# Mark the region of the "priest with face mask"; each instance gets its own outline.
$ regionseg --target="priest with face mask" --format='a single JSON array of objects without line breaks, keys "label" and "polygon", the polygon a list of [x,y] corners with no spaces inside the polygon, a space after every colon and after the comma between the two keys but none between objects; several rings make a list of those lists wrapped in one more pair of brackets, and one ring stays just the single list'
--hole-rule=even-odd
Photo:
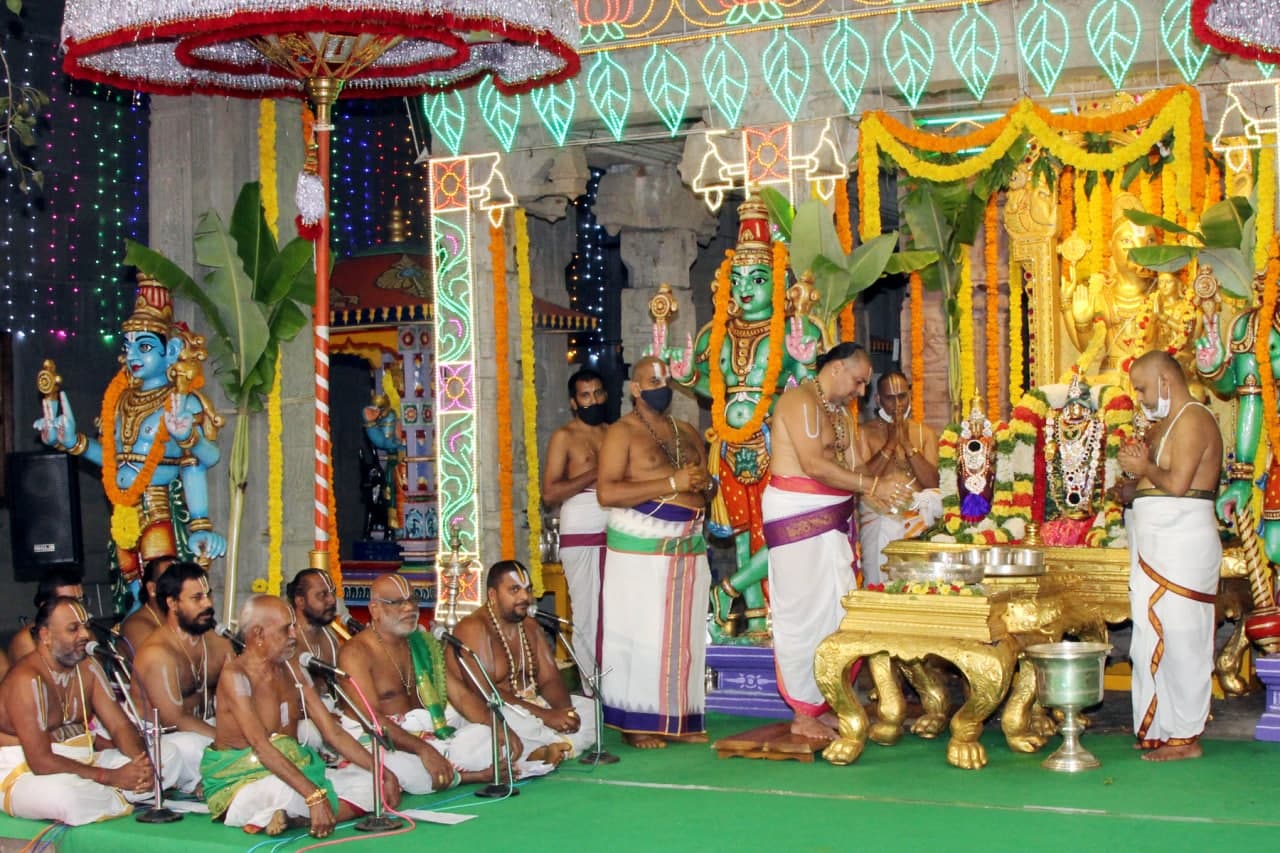
[{"label": "priest with face mask", "polygon": [[572,608],[574,654],[583,665],[594,668],[599,662],[599,597],[604,568],[607,513],[597,499],[596,483],[600,449],[609,426],[605,423],[607,396],[601,375],[589,368],[581,368],[568,379],[568,387],[573,420],[556,430],[549,442],[543,465],[542,498],[551,507],[559,505],[559,552]]},{"label": "priest with face mask", "polygon": [[610,507],[602,600],[602,668],[609,673],[601,685],[605,724],[621,731],[629,745],[644,749],[665,747],[669,741],[704,742],[706,614],[710,579],[703,528],[707,503],[715,488],[706,468],[707,456],[702,436],[694,426],[669,415],[672,395],[668,365],[651,355],[634,363],[630,385],[634,409],[609,428],[601,449],[597,485],[600,504]]}]

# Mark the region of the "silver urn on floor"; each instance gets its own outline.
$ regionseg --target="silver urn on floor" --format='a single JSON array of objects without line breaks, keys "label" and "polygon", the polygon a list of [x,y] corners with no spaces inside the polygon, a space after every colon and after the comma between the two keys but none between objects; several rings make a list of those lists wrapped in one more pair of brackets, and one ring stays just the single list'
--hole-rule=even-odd
[{"label": "silver urn on floor", "polygon": [[1065,718],[1062,726],[1063,742],[1060,748],[1042,763],[1042,767],[1061,772],[1077,772],[1100,767],[1098,759],[1080,745],[1079,738],[1083,730],[1078,715],[1083,709],[1100,703],[1104,695],[1104,671],[1106,657],[1112,648],[1111,644],[1092,642],[1060,642],[1029,646],[1024,654],[1035,666],[1038,699],[1043,706],[1061,709]]}]

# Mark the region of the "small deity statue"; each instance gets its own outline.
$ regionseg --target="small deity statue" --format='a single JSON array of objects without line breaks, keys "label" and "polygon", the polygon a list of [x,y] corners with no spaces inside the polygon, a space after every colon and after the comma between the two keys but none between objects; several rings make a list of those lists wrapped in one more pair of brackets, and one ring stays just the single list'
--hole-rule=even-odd
[{"label": "small deity statue", "polygon": [[968,419],[961,424],[957,457],[957,485],[960,502],[960,515],[965,522],[976,523],[986,518],[991,509],[995,485],[996,447],[994,426],[982,410],[981,399],[975,394]]},{"label": "small deity statue", "polygon": [[122,324],[121,368],[104,393],[98,438],[78,431],[76,419],[64,392],[50,387],[45,374],[54,368],[48,361],[38,383],[44,395],[43,416],[33,424],[43,443],[101,466],[103,484],[113,508],[111,527],[113,559],[124,583],[136,589],[144,562],[164,554],[194,559],[206,564],[225,553],[225,538],[213,530],[208,511],[207,471],[221,458],[215,439],[223,421],[200,390],[203,382],[204,339],[173,321],[170,291],[141,276],[134,311]]},{"label": "small deity statue", "polygon": [[[1141,202],[1131,193],[1118,193],[1113,203],[1110,263],[1105,272],[1094,272],[1085,284],[1077,280],[1074,261],[1081,255],[1070,251],[1071,237],[1063,245],[1065,263],[1061,294],[1067,335],[1078,350],[1089,355],[1088,363],[1082,356],[1080,370],[1107,384],[1126,385],[1128,364],[1158,344],[1155,325],[1152,320],[1151,290],[1155,280],[1154,272],[1133,263],[1128,254],[1132,248],[1151,245],[1151,229],[1134,223],[1124,215],[1124,210],[1141,209]],[[1094,370],[1094,358],[1100,359]]]},{"label": "small deity statue", "polygon": [[[784,340],[772,340],[771,328],[774,312],[774,280],[772,242],[766,206],[750,196],[739,208],[739,232],[730,274],[727,316],[716,315],[681,352],[678,348],[663,349],[675,380],[723,411],[723,423],[731,430],[741,430],[764,408],[766,416],[760,428],[747,437],[717,436],[711,454],[711,466],[719,475],[718,507],[712,507],[713,533],[736,536],[738,571],[713,590],[713,640],[723,642],[739,633],[737,614],[731,612],[733,601],[741,595],[746,606],[746,637],[751,641],[767,641],[767,611],[762,583],[768,572],[767,549],[763,540],[760,502],[770,463],[768,415],[779,392],[811,376],[822,330],[799,311],[807,304],[802,288],[785,295],[796,312],[787,317]],[[778,359],[776,376],[770,376],[773,359]],[[712,354],[712,341],[718,341],[718,352]]]},{"label": "small deity statue", "polygon": [[1108,429],[1092,398],[1090,390],[1077,373],[1073,377],[1064,405],[1059,409],[1051,409],[1046,416],[1043,443],[1046,472],[1043,540],[1050,545],[1083,545],[1085,535],[1101,509],[1107,486],[1104,468]]},{"label": "small deity statue", "polygon": [[400,439],[398,400],[393,401],[391,395],[396,390],[391,386],[390,393],[374,394],[371,405],[365,407],[362,411],[365,435],[371,445],[368,460],[362,460],[362,465],[378,465],[376,450],[386,454],[385,467],[380,471],[380,488],[383,498],[376,503],[380,524],[371,524],[367,517],[365,535],[368,539],[373,526],[383,527],[388,539],[395,540],[395,530],[404,526],[397,510],[399,504],[398,497],[403,480],[402,461],[406,446]]}]

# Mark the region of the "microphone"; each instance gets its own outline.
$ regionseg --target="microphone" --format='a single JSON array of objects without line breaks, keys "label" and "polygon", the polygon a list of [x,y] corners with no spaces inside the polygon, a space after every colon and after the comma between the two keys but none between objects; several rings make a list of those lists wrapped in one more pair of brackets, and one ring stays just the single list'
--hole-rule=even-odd
[{"label": "microphone", "polygon": [[368,626],[364,623],[360,622],[353,617],[349,616],[341,621],[344,628],[353,636],[364,630]]},{"label": "microphone", "polygon": [[436,623],[431,630],[432,636],[436,639],[452,646],[460,653],[464,651],[470,654],[475,655],[462,641],[452,634],[441,624]]},{"label": "microphone", "polygon": [[347,673],[333,664],[317,658],[310,652],[303,652],[297,660],[302,667],[309,669],[314,674],[321,675],[330,679],[343,678],[349,678]]},{"label": "microphone", "polygon": [[85,650],[87,655],[99,655],[113,660],[118,659],[118,655],[110,646],[91,640],[86,645]]},{"label": "microphone", "polygon": [[537,605],[531,604],[528,609],[527,615],[541,622],[551,622],[566,627],[573,627],[571,622],[550,612],[544,612],[540,611]]},{"label": "microphone", "polygon": [[244,640],[236,633],[221,623],[215,623],[214,630],[215,634],[227,640],[231,643],[236,654],[240,654],[244,651],[245,645]]}]

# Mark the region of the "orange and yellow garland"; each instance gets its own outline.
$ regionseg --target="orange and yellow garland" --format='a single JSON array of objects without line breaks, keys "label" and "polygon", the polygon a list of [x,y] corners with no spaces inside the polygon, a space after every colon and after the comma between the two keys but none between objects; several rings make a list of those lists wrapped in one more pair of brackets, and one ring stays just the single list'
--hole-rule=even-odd
[{"label": "orange and yellow garland", "polygon": [[[493,322],[496,330],[494,356],[497,366],[495,431],[500,438],[512,435],[512,418],[510,394],[509,347],[509,310],[508,301],[505,227],[489,225],[489,244],[493,275]],[[498,453],[498,483],[500,551],[502,559],[512,559],[516,557],[514,550],[515,528],[513,501],[513,460],[510,454]]]},{"label": "orange and yellow garland", "polygon": [[[105,391],[100,412],[103,439],[102,450],[101,479],[107,496],[113,506],[111,522],[111,534],[118,548],[129,550],[136,546],[141,533],[140,523],[137,509],[144,491],[151,483],[155,472],[164,455],[169,436],[164,417],[160,418],[144,463],[128,489],[121,490],[117,484],[117,463],[118,441],[116,433],[116,417],[120,399],[130,383],[129,374],[122,368],[113,378]],[[170,411],[171,402],[166,399],[165,410]]]},{"label": "orange and yellow garland", "polygon": [[1272,322],[1280,295],[1280,241],[1273,235],[1270,246],[1258,319],[1254,354],[1258,364],[1260,385],[1262,390],[1264,419],[1273,457],[1280,449],[1280,415],[1277,411],[1277,400],[1270,348]]},{"label": "orange and yellow garland", "polygon": [[[850,202],[846,181],[837,179],[835,189],[835,225],[842,252],[847,256],[853,251],[853,239],[850,210]],[[840,317],[840,341],[853,341],[856,335],[855,300],[842,310]]]},{"label": "orange and yellow garland", "polygon": [[785,346],[787,249],[780,240],[773,243],[773,289],[772,312],[770,324],[768,361],[759,399],[748,422],[741,427],[730,427],[725,419],[726,386],[719,356],[724,344],[729,316],[730,289],[730,273],[735,253],[728,249],[715,277],[714,313],[709,340],[709,389],[711,393],[713,431],[721,440],[733,443],[746,443],[758,434],[769,412],[781,373]]},{"label": "orange and yellow garland", "polygon": [[[1000,402],[1000,371],[999,348],[1000,343],[998,258],[999,254],[997,195],[993,192],[987,202],[984,225],[984,264],[986,327],[985,331],[987,384],[986,388],[987,418],[994,423],[999,422]],[[1012,373],[1013,361],[1010,365]]]},{"label": "orange and yellow garland", "polygon": [[912,393],[912,404],[913,420],[917,423],[923,423],[925,415],[924,378],[924,294],[923,281],[919,272],[912,272],[909,277],[910,297]]}]

